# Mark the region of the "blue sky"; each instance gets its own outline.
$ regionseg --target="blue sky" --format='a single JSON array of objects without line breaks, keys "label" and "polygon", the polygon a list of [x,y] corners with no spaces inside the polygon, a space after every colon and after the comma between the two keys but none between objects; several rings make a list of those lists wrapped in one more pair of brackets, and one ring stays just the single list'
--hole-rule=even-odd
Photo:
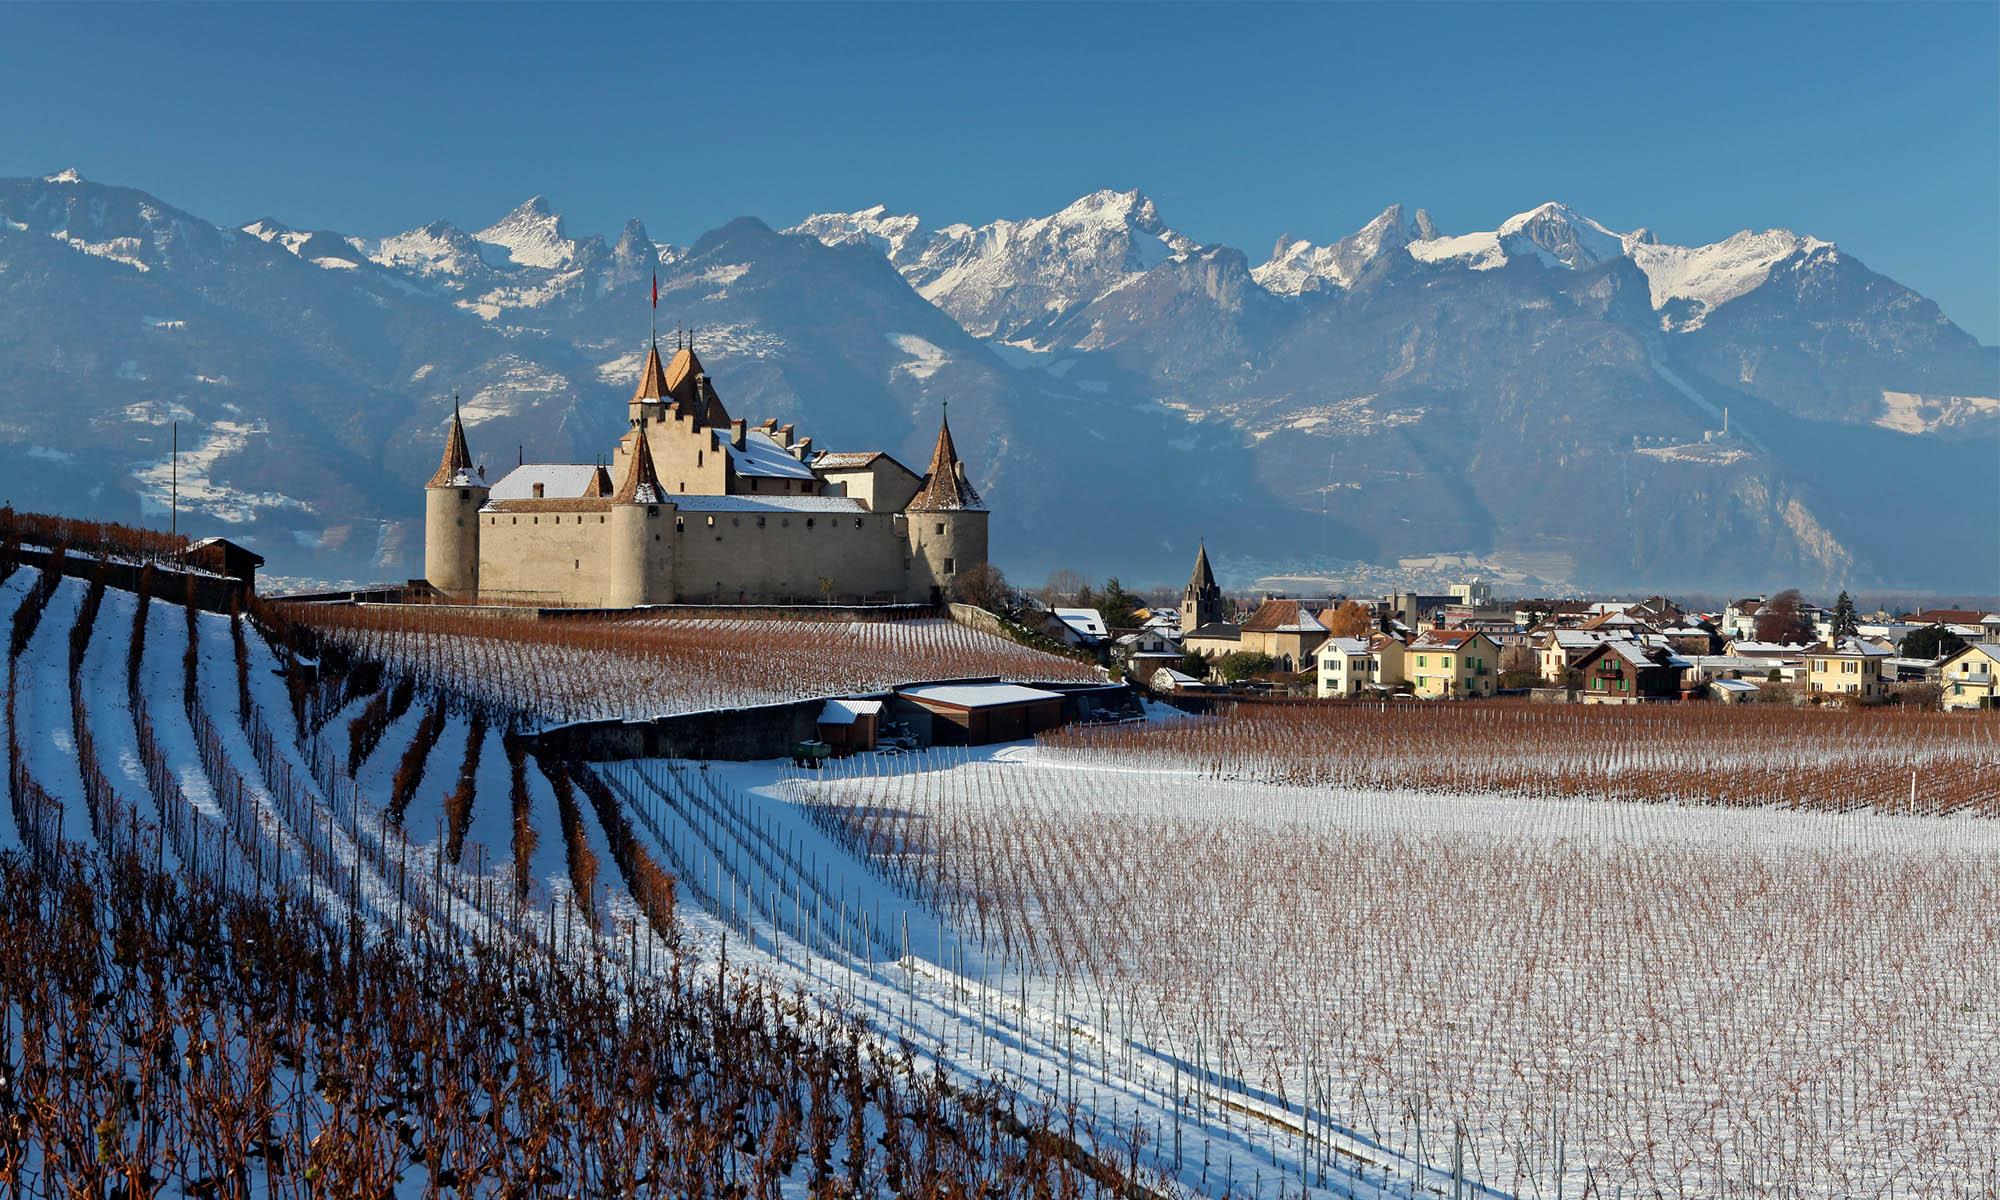
[{"label": "blue sky", "polygon": [[72,164],[94,179],[133,184],[218,222],[272,215],[293,225],[381,235],[442,217],[476,229],[534,192],[546,193],[574,231],[611,234],[636,214],[656,239],[683,242],[739,214],[787,225],[809,212],[886,203],[938,223],[1042,214],[1095,187],[1143,188],[1170,223],[1199,240],[1236,244],[1260,262],[1279,233],[1337,238],[1395,201],[1428,208],[1446,232],[1491,228],[1511,213],[1557,198],[1619,230],[1645,225],[1670,242],[1712,241],[1741,228],[1787,227],[1825,237],[1928,296],[1988,344],[2000,333],[2000,4],[1952,5],[1033,6],[440,6],[0,6],[0,175],[43,174]]}]

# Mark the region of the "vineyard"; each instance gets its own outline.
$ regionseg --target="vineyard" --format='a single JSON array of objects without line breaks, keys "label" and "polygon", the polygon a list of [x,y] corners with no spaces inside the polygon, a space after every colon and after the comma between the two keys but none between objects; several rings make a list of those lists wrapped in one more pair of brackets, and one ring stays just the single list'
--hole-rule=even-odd
[{"label": "vineyard", "polygon": [[1956,714],[1899,709],[1854,710],[1758,706],[1743,709],[1703,703],[1624,706],[1562,705],[1499,701],[1476,704],[1238,705],[1226,721],[1185,722],[1162,728],[1078,729],[1050,735],[1050,744],[1076,763],[1186,769],[1216,780],[1250,780],[1315,788],[1399,790],[1452,795],[1474,791],[1547,798],[1588,798],[1748,807],[1774,806],[1834,811],[1868,807],[1884,813],[2000,813],[2000,723]]},{"label": "vineyard", "polygon": [[633,719],[882,689],[906,682],[990,676],[1025,681],[1100,681],[1103,673],[1089,664],[1039,651],[941,619],[877,622],[753,619],[529,620],[416,607],[286,606],[286,615],[350,654],[386,664],[394,675],[444,689],[541,726],[602,719]]},{"label": "vineyard", "polygon": [[[1800,740],[1840,763],[1855,740],[1885,755],[1930,736],[1934,759],[1961,758],[1979,768],[1913,816],[1886,796],[1865,812],[1842,793],[1859,779],[1759,810],[1570,799],[1565,786],[1483,787],[1478,758],[1435,729],[1424,753],[1418,717],[1393,712],[1344,741],[1303,735],[1347,718],[1277,714],[1050,737],[1041,747],[846,764],[841,775],[791,777],[782,787],[839,839],[1051,1006],[1102,1016],[1117,1045],[1209,1093],[1208,1122],[1263,1105],[1289,1116],[1311,1162],[1316,1143],[1413,1162],[1460,1162],[1468,1178],[1517,1196],[1993,1196],[2000,1172],[2000,823],[1987,818],[1996,768],[1989,730],[1894,719]],[[1513,765],[1562,745],[1520,745],[1539,712],[1425,707],[1441,727],[1494,728],[1485,745],[1514,743]],[[1424,792],[1328,782],[1342,773],[1373,782],[1385,745]],[[1596,767],[1613,793],[1649,752],[1649,742],[1613,758],[1605,738]],[[1666,794],[1743,804],[1742,793],[1684,785]],[[1692,748],[1682,742],[1679,779],[1698,779]],[[1256,780],[1315,770],[1314,786]]]},{"label": "vineyard", "polygon": [[[1030,1102],[913,1057],[866,1019],[883,923],[826,918],[819,949],[850,956],[846,1001],[808,995],[795,971],[767,970],[754,944],[732,957],[731,927],[694,862],[675,859],[589,766],[537,757],[492,696],[353,652],[273,613],[221,615],[63,575],[61,557],[46,571],[0,559],[0,620],[10,631],[5,726],[11,816],[0,836],[0,1186],[8,1195],[363,1196],[389,1195],[1129,1195],[1142,1173],[1128,1146],[1076,1113]],[[696,822],[714,795],[675,792]],[[842,888],[830,863],[822,896]]]},{"label": "vineyard", "polygon": [[215,614],[81,570],[19,565],[0,548],[0,620],[10,634],[4,717],[11,819],[0,827],[0,1183],[10,1195],[509,1195],[1231,1197],[1991,1196],[2000,1185],[2000,835],[1994,722],[1892,713],[1571,709],[1530,705],[1244,706],[1226,717],[1054,733],[1037,746],[850,758],[813,773],[769,763],[577,762],[540,752],[536,730],[566,721],[737,706],[944,677],[1093,678],[1096,669],[941,622],[522,620],[429,610],[278,606]]}]

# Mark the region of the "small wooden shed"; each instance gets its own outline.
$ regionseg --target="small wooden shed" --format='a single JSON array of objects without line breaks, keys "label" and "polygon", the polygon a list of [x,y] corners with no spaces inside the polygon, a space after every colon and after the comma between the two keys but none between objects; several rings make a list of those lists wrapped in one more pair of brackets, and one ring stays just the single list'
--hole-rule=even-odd
[{"label": "small wooden shed", "polygon": [[189,565],[209,573],[239,580],[254,589],[256,572],[266,563],[263,557],[237,543],[221,537],[209,537],[191,543],[180,557]]},{"label": "small wooden shed", "polygon": [[826,700],[817,721],[817,739],[832,747],[835,757],[876,749],[883,701],[874,699],[843,699]]},{"label": "small wooden shed", "polygon": [[896,696],[929,712],[933,719],[933,741],[938,744],[979,745],[1027,738],[1063,723],[1064,694],[1015,684],[988,682],[978,683],[925,685],[899,689]]}]

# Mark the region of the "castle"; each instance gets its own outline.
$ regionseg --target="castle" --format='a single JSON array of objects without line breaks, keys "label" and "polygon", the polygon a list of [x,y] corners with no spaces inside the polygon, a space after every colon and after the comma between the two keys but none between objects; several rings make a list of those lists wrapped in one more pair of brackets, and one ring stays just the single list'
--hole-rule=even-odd
[{"label": "castle", "polygon": [[451,600],[594,607],[679,603],[735,604],[936,602],[957,577],[987,562],[988,512],[958,457],[947,420],[943,420],[928,473],[920,476],[884,452],[814,452],[811,441],[770,420],[755,428],[728,414],[688,340],[664,366],[653,343],[628,407],[629,425],[608,464],[523,464],[488,486],[483,468],[476,468],[456,409],[439,467],[425,488],[425,577],[434,590]]}]

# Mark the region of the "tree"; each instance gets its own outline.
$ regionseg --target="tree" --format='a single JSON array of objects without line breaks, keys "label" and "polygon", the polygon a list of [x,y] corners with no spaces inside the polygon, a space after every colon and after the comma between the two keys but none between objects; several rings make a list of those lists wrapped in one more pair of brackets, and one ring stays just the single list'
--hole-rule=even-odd
[{"label": "tree", "polygon": [[1135,611],[1140,605],[1140,598],[1124,590],[1118,578],[1114,576],[1109,579],[1099,600],[1098,607],[1108,629],[1130,628],[1136,626]]},{"label": "tree", "polygon": [[951,592],[952,599],[1001,615],[1011,615],[1015,608],[1012,592],[1001,570],[989,562],[959,573],[953,580]]},{"label": "tree", "polygon": [[1040,598],[1051,607],[1067,603],[1086,587],[1086,582],[1079,572],[1065,568],[1060,568],[1051,572],[1040,594]]},{"label": "tree", "polygon": [[1214,673],[1225,682],[1235,683],[1272,671],[1278,666],[1276,660],[1266,653],[1248,651],[1236,651],[1221,656],[1213,662]]},{"label": "tree", "polygon": [[1323,622],[1333,637],[1366,637],[1373,629],[1373,614],[1368,608],[1357,601],[1347,600],[1324,617]]},{"label": "tree", "polygon": [[1831,636],[1833,640],[1855,635],[1857,628],[1854,604],[1848,592],[1842,589],[1837,598],[1831,621],[1832,627]]},{"label": "tree", "polygon": [[1208,676],[1210,669],[1209,659],[1198,651],[1188,650],[1183,655],[1177,667],[1181,673],[1197,679],[1204,679]]},{"label": "tree", "polygon": [[1904,637],[1899,648],[1904,657],[1932,660],[1941,659],[1957,653],[1968,645],[1965,639],[1941,624],[1935,624],[1916,629]]},{"label": "tree", "polygon": [[1756,639],[1763,642],[1782,644],[1802,644],[1812,641],[1813,627],[1802,612],[1803,600],[1798,589],[1787,589],[1778,593],[1758,609],[1755,621]]}]

